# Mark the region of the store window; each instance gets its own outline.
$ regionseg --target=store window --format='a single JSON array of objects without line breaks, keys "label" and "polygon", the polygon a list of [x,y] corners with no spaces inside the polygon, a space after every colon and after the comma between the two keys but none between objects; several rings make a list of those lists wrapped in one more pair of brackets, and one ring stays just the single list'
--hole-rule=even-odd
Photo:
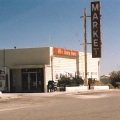
[{"label": "store window", "polygon": [[2,81],[0,81],[0,87],[2,87]]}]

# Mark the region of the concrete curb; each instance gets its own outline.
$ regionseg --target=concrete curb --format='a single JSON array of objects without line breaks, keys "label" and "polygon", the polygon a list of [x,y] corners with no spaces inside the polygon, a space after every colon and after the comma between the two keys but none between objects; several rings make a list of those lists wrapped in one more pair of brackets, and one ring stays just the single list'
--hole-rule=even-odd
[{"label": "concrete curb", "polygon": [[120,89],[116,89],[102,90],[96,90],[90,89],[92,90],[87,90],[73,91],[68,91],[56,92],[42,93],[2,93],[0,90],[0,101],[3,100],[7,100],[11,99],[20,98],[24,96],[32,96],[30,97],[37,96],[53,96],[63,94],[70,94],[79,93],[83,93],[84,95],[84,93],[99,92],[105,92],[116,91],[120,91]]},{"label": "concrete curb", "polygon": [[19,98],[20,96],[20,94],[12,94],[6,93],[4,94],[0,94],[0,100],[5,100],[13,98]]}]

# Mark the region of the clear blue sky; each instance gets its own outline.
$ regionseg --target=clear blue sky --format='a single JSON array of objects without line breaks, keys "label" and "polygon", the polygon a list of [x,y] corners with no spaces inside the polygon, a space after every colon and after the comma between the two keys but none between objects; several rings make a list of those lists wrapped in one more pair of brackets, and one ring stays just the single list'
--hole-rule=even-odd
[{"label": "clear blue sky", "polygon": [[[79,44],[84,42],[84,40],[83,20],[79,17],[83,15],[84,8],[88,9],[87,10],[87,15],[90,15],[90,2],[94,2],[91,0],[0,0],[0,49],[5,49],[17,47],[18,48],[42,47],[46,46],[59,47],[81,51],[84,51],[84,47]],[[102,47],[101,70],[101,75],[105,74],[109,74],[111,72],[115,70],[120,70],[120,33],[120,0],[100,0],[101,4],[101,10],[102,18],[101,16],[102,34]],[[91,42],[91,27],[90,18],[87,18],[87,42]],[[88,45],[88,52],[91,52],[91,45]]]}]

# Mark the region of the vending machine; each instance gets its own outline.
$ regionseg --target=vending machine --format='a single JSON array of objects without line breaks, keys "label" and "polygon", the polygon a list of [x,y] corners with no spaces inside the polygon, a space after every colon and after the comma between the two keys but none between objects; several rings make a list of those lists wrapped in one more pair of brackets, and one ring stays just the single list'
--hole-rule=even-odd
[{"label": "vending machine", "polygon": [[0,67],[0,91],[5,91],[5,87],[6,77],[6,67]]}]

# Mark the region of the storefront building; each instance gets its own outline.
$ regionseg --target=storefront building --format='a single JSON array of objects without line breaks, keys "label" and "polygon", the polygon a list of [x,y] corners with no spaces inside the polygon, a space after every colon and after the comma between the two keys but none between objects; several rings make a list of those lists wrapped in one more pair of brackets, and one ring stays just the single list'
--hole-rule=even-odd
[{"label": "storefront building", "polygon": [[[14,49],[8,49],[0,50],[0,91],[11,92],[47,92],[47,87],[49,79],[50,80],[56,81],[63,76],[68,77],[75,77],[75,75],[79,75],[80,76],[84,79],[84,53],[73,50],[63,49],[64,48],[48,47],[43,47],[39,48],[34,48]],[[97,81],[99,78],[99,59],[95,58],[94,59],[91,57],[91,53],[88,53],[88,78],[91,77],[96,79]]]}]

